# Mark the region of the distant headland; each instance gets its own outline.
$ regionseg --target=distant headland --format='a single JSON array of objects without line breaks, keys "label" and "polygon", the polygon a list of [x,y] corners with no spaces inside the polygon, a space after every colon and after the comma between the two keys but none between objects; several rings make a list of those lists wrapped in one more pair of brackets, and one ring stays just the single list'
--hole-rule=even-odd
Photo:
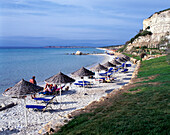
[{"label": "distant headland", "polygon": [[42,48],[94,48],[96,47],[84,46],[46,46],[44,47]]}]

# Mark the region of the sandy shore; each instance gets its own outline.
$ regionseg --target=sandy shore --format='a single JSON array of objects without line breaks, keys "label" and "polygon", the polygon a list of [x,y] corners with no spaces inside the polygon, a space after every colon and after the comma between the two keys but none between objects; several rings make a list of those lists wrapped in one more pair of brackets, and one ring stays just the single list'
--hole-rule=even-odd
[{"label": "sandy shore", "polygon": [[[38,131],[49,122],[52,121],[56,123],[60,123],[58,122],[64,123],[64,117],[71,112],[77,109],[83,108],[93,101],[98,100],[103,96],[105,96],[112,91],[121,87],[129,82],[136,65],[132,64],[132,67],[129,68],[129,72],[127,73],[123,73],[115,74],[116,80],[114,83],[101,83],[99,84],[94,82],[94,84],[93,88],[85,88],[85,90],[82,89],[84,88],[78,88],[73,85],[71,86],[69,91],[64,91],[60,99],[59,95],[55,97],[53,104],[51,104],[52,109],[46,109],[48,110],[44,112],[29,110],[27,110],[28,125],[26,128],[25,123],[25,117],[24,112],[26,108],[23,106],[25,106],[24,101],[16,99],[8,99],[8,102],[16,102],[19,104],[18,105],[0,112],[0,135],[12,134],[16,134],[21,135],[25,134],[25,130],[28,134],[34,134],[32,135],[38,134]],[[34,100],[27,96],[26,100],[26,104],[35,104]],[[111,56],[105,55],[105,60],[101,63],[104,63],[113,59],[113,56]],[[57,103],[61,101],[61,104]]]}]

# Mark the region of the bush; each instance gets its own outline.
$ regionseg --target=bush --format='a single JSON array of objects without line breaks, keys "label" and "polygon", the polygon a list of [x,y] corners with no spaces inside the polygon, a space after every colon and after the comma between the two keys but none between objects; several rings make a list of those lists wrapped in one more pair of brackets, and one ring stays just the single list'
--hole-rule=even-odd
[{"label": "bush", "polygon": [[131,38],[130,42],[133,43],[133,41],[139,37],[140,36],[152,35],[152,32],[145,30],[139,33],[133,38]]},{"label": "bush", "polygon": [[117,50],[120,52],[122,52],[126,49],[127,45],[125,45],[121,48]]},{"label": "bush", "polygon": [[141,36],[152,35],[152,32],[146,30],[142,32],[141,35]]}]

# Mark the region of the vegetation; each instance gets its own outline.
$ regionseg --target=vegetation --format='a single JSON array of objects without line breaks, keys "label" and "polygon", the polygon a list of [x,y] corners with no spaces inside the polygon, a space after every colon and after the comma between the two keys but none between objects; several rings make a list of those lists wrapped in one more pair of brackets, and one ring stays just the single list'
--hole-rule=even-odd
[{"label": "vegetation", "polygon": [[[138,83],[132,88],[128,90],[129,92],[119,94],[115,97],[109,98],[105,104],[105,102],[91,113],[85,113],[79,116],[72,120],[59,131],[56,135],[116,135],[126,135],[130,134],[137,135],[141,135],[145,134],[152,135],[166,135],[170,133],[169,110],[168,106],[170,98],[169,95],[170,89],[170,66],[166,61],[166,56],[142,62],[140,70],[139,69],[138,79],[141,79],[140,83]],[[137,84],[142,84],[138,86]]]},{"label": "vegetation", "polygon": [[170,64],[170,44],[166,45],[168,46],[166,59],[167,59],[168,64]]},{"label": "vegetation", "polygon": [[123,50],[126,49],[127,45],[125,45],[121,48],[117,50],[120,52],[121,52],[125,51]]},{"label": "vegetation", "polygon": [[142,59],[139,57],[141,56],[135,56],[131,54],[123,53],[124,54],[130,57],[132,57],[138,60]]},{"label": "vegetation", "polygon": [[[170,10],[170,8],[164,10],[162,10],[158,12],[153,13],[156,14],[156,13],[159,14],[165,11],[166,11]],[[149,17],[150,19],[153,15],[153,14]]]},{"label": "vegetation", "polygon": [[140,36],[152,35],[152,32],[145,30],[141,32],[141,30],[135,37],[131,38],[130,42],[133,43],[133,41],[139,37]]}]

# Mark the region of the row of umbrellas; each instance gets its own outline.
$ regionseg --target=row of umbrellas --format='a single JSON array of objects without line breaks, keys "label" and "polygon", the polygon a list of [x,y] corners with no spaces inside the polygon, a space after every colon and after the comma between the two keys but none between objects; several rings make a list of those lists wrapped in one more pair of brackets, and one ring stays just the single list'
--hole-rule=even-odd
[{"label": "row of umbrellas", "polygon": [[[37,86],[23,79],[22,80],[8,90],[3,93],[4,96],[8,96],[16,98],[25,98],[26,95],[31,95],[43,90],[43,87]],[[64,83],[73,83],[75,80],[72,78],[66,75],[61,72],[59,72],[59,73],[45,80],[47,82],[56,84],[60,84],[60,86]],[[129,60],[129,58],[125,56],[121,55],[123,56],[119,56],[119,61],[115,60],[115,59],[110,62],[108,62],[103,65],[99,64],[93,68],[94,71],[107,70],[107,67],[116,67],[116,65],[120,65],[122,61],[123,62]],[[95,74],[95,73],[83,67],[78,70],[72,73],[72,75],[82,77],[87,76],[91,76]],[[60,98],[61,96],[61,88],[60,90]],[[25,114],[26,116],[26,112],[25,110]],[[27,124],[27,119],[26,122]]]},{"label": "row of umbrellas", "polygon": [[[37,86],[23,79],[21,81],[17,83],[14,87],[10,88],[9,90],[4,93],[4,95],[12,97],[21,98],[25,96],[26,95],[33,94],[38,92],[42,90],[43,88],[39,86]],[[95,66],[92,70],[97,71],[103,70],[107,70],[107,67],[116,67],[116,65],[121,65],[121,61],[122,62],[126,61],[130,59],[128,56],[121,54],[119,57],[118,61],[115,59],[110,62],[107,62],[103,65],[99,64]],[[59,72],[59,73],[45,80],[46,82],[51,83],[60,84],[67,83],[71,83],[75,81],[74,79],[66,75],[61,72]],[[72,73],[73,76],[77,76],[81,77],[94,75],[94,72],[91,71],[83,67],[78,70]]]}]

